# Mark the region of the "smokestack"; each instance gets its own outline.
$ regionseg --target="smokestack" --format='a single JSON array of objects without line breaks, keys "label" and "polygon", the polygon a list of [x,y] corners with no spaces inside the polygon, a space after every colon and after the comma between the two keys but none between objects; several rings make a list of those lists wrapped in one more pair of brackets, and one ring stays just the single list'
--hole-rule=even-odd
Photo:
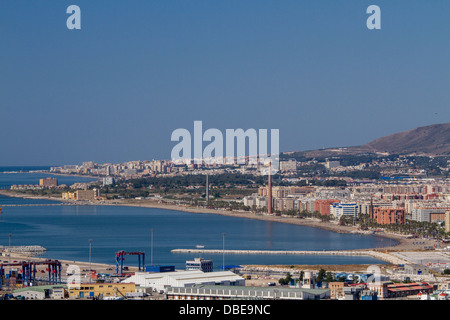
[{"label": "smokestack", "polygon": [[208,174],[206,174],[206,199],[208,205],[209,203],[209,183]]},{"label": "smokestack", "polygon": [[373,213],[374,215],[373,208],[373,195],[371,195],[370,205],[369,210],[369,214],[370,220],[373,220]]},{"label": "smokestack", "polygon": [[271,162],[269,162],[269,168],[268,185],[268,214],[272,214],[272,187]]}]

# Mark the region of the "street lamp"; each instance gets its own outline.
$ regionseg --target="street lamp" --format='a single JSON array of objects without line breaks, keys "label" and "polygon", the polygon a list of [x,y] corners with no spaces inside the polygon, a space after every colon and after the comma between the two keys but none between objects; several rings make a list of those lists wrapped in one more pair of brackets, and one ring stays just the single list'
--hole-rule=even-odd
[{"label": "street lamp", "polygon": [[[9,250],[8,257],[10,258],[11,256],[11,238],[12,234],[10,233],[8,234],[9,238]],[[12,266],[10,266],[10,273],[12,269]],[[9,286],[11,286],[11,282],[9,282]],[[10,260],[8,261],[12,262]]]},{"label": "street lamp", "polygon": [[153,229],[151,229],[151,266],[153,266]]},{"label": "street lamp", "polygon": [[225,271],[225,235],[227,234],[223,233],[222,232],[223,240],[223,271]]},{"label": "street lamp", "polygon": [[90,278],[90,282],[92,282],[92,277],[91,262],[91,249],[92,239],[87,240],[89,241],[89,268]]}]

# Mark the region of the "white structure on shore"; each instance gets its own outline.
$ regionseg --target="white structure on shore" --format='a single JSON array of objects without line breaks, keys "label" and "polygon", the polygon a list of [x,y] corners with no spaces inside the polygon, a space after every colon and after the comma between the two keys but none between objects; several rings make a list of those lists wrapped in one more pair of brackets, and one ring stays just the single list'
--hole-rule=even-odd
[{"label": "white structure on shore", "polygon": [[177,271],[173,272],[153,273],[137,272],[132,276],[121,282],[124,283],[134,283],[142,287],[150,287],[155,290],[160,291],[164,291],[169,287],[191,287],[195,285],[215,285],[238,286],[245,286],[245,279],[230,271],[211,272],[193,271]]}]

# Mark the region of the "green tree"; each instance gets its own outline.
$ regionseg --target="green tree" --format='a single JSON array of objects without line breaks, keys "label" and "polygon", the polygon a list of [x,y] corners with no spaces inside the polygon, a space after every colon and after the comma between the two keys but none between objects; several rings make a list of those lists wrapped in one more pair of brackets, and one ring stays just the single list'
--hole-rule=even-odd
[{"label": "green tree", "polygon": [[322,268],[321,268],[318,273],[317,280],[317,282],[323,282],[323,281],[325,278],[326,274],[326,270]]},{"label": "green tree", "polygon": [[286,277],[284,278],[280,278],[278,282],[279,282],[280,285],[288,285],[292,279],[292,277],[290,273],[288,273],[290,272],[286,273]]}]

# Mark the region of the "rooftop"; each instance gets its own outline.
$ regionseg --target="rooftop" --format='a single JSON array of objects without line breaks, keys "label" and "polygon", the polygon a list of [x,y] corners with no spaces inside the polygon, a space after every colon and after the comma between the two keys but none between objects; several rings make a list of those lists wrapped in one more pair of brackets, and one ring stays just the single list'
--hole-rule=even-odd
[{"label": "rooftop", "polygon": [[64,285],[45,285],[43,286],[31,286],[18,289],[14,290],[14,293],[18,293],[27,291],[31,291],[44,292],[47,290],[49,290],[57,288],[66,288],[66,286]]},{"label": "rooftop", "polygon": [[330,289],[313,289],[301,288],[279,287],[270,287],[248,286],[234,286],[214,285],[195,285],[194,288],[217,289],[229,290],[230,289],[236,290],[253,291],[257,290],[267,292],[276,290],[279,292],[304,292],[312,294],[321,294],[330,291]]},{"label": "rooftop", "polygon": [[171,278],[179,281],[198,280],[202,280],[206,279],[210,281],[218,280],[219,281],[225,278],[230,279],[244,279],[231,271],[205,272],[198,270],[192,271],[181,271],[158,273],[150,273],[136,272],[135,275],[123,281],[128,282],[132,281],[136,278],[153,279]]}]

